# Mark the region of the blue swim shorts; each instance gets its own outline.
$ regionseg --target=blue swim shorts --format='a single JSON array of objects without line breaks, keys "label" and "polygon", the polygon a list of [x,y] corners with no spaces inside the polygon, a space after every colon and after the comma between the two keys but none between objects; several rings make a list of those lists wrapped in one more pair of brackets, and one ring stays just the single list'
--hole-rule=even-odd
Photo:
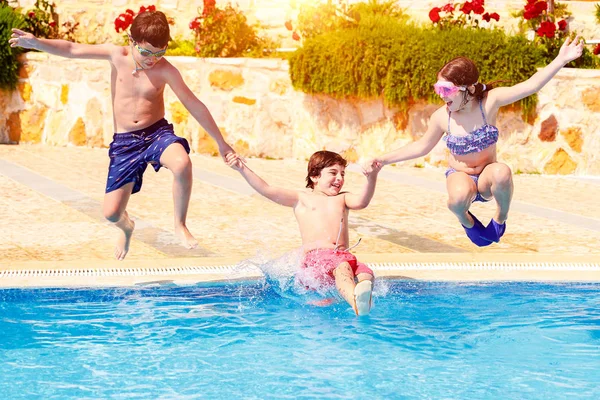
[{"label": "blue swim shorts", "polygon": [[115,133],[109,148],[109,155],[110,161],[106,189],[106,193],[113,191],[129,183],[134,182],[132,193],[137,193],[141,190],[143,174],[148,164],[152,164],[157,173],[161,167],[160,158],[165,149],[173,143],[180,143],[189,154],[190,148],[186,139],[176,136],[173,130],[173,126],[164,118],[143,129],[125,133]]}]

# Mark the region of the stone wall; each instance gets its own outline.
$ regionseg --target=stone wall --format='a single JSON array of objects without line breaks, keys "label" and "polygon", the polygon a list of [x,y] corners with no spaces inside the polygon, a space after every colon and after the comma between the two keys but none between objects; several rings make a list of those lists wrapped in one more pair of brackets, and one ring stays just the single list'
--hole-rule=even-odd
[{"label": "stone wall", "polygon": [[[287,61],[272,59],[201,59],[189,57],[169,57],[170,61],[179,69],[191,89],[209,108],[228,141],[241,153],[248,156],[307,159],[314,151],[325,148],[343,153],[351,162],[364,155],[375,155],[417,139],[425,132],[427,119],[440,104],[415,104],[407,115],[385,106],[382,100],[360,101],[352,99],[339,100],[324,96],[314,96],[295,91],[291,86]],[[40,53],[26,53],[18,90],[12,93],[0,92],[0,143],[33,142],[51,145],[66,145],[107,147],[112,138],[113,130],[110,89],[110,68],[107,62],[65,59]],[[539,94],[536,119],[532,125],[525,123],[518,112],[507,110],[500,113],[498,120],[501,136],[498,146],[499,158],[509,164],[515,172],[559,174],[600,175],[600,70],[563,69]],[[188,138],[194,152],[216,154],[215,144],[168,88],[165,92],[166,117],[175,124],[176,134]],[[429,164],[444,165],[446,156],[445,144],[441,142],[425,159],[410,161],[409,165]]]}]

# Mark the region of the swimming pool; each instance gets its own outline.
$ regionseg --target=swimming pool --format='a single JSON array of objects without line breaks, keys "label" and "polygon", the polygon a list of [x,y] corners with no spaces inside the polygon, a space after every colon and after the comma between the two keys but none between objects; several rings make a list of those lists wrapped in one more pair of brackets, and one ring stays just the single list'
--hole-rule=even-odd
[{"label": "swimming pool", "polygon": [[371,316],[357,319],[343,302],[326,308],[306,305],[302,296],[282,296],[265,282],[240,284],[104,289],[0,289],[0,356],[2,363],[0,386],[4,398],[36,397],[53,398],[106,398],[111,396],[134,398],[387,398],[598,398],[600,394],[600,284],[487,283],[442,283],[380,280]]}]

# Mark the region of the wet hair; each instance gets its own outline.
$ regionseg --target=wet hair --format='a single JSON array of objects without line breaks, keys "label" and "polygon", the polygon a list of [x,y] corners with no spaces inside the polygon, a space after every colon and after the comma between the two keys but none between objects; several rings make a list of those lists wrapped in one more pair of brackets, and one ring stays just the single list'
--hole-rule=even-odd
[{"label": "wet hair", "polygon": [[486,96],[486,92],[490,90],[494,87],[495,82],[485,84],[485,85],[479,82],[479,72],[474,62],[468,58],[464,57],[458,57],[453,59],[443,66],[438,73],[438,76],[452,83],[457,86],[464,86],[466,87],[474,85],[474,91],[471,95],[470,91],[468,95],[476,98],[476,99],[481,100]]},{"label": "wet hair", "polygon": [[157,48],[162,48],[168,45],[170,38],[170,28],[165,14],[159,11],[145,11],[136,16],[131,26],[130,30],[132,39],[137,43],[145,42]]},{"label": "wet hair", "polygon": [[347,162],[342,156],[337,153],[323,150],[315,152],[310,158],[308,164],[307,171],[308,173],[306,179],[307,184],[306,185],[307,188],[314,188],[314,184],[310,177],[316,177],[320,176],[322,170],[329,167],[336,165],[340,165],[346,168]]}]

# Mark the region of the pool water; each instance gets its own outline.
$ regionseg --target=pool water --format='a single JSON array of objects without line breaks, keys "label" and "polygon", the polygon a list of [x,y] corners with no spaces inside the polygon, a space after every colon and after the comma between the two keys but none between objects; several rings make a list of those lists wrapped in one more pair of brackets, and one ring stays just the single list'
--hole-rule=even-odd
[{"label": "pool water", "polygon": [[439,283],[408,281],[380,281],[372,315],[357,319],[343,302],[327,307],[308,306],[302,296],[282,296],[267,283],[90,290],[74,289],[0,290],[0,386],[3,398],[206,398],[210,399],[261,398],[438,398],[600,398],[600,284],[477,283]]}]

